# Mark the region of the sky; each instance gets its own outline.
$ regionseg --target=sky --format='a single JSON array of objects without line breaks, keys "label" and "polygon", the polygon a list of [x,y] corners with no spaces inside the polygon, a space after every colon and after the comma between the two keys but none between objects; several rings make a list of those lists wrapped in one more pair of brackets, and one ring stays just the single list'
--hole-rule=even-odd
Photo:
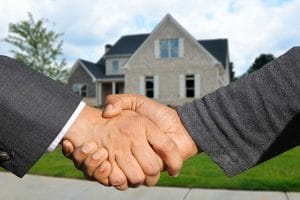
[{"label": "sky", "polygon": [[[230,59],[234,64],[234,70],[237,75],[243,74],[261,53],[271,53],[277,57],[292,47],[300,44],[300,0],[184,0],[86,0],[8,0],[0,0],[0,39],[2,39],[8,35],[8,24],[28,19],[27,13],[31,12],[36,20],[42,18],[49,20],[49,28],[65,35],[61,38],[64,40],[63,51],[69,68],[80,58],[95,62],[104,54],[104,44],[114,44],[122,35],[146,33],[150,33],[167,13],[171,14],[186,30],[198,40],[221,38],[227,38],[229,42]],[[14,47],[4,42],[0,41],[0,54],[12,56],[10,50]]]}]

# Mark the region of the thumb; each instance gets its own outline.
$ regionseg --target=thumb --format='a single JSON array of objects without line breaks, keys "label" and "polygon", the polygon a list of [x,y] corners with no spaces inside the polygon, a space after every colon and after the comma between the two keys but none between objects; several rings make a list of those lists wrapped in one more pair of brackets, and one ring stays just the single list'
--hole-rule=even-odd
[{"label": "thumb", "polygon": [[68,140],[63,140],[62,143],[62,149],[63,153],[66,157],[70,158],[74,150],[74,147],[72,143]]},{"label": "thumb", "polygon": [[103,111],[103,117],[106,118],[110,118],[114,117],[118,115],[123,111],[121,110],[127,110],[136,111],[136,108],[147,98],[145,97],[140,95],[134,94],[119,94],[117,95],[110,95],[106,97],[104,110]]}]

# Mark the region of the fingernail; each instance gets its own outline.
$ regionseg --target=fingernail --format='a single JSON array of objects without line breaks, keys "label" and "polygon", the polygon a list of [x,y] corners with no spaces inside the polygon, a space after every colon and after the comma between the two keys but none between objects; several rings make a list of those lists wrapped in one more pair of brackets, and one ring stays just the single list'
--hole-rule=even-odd
[{"label": "fingernail", "polygon": [[113,109],[113,105],[111,104],[107,104],[109,105],[105,106],[105,111],[108,112],[112,111]]},{"label": "fingernail", "polygon": [[178,177],[179,175],[179,173],[172,175],[172,177]]},{"label": "fingernail", "polygon": [[92,159],[97,160],[101,159],[103,156],[103,155],[102,151],[98,151],[96,152],[92,155]]},{"label": "fingernail", "polygon": [[86,144],[81,148],[82,152],[87,153],[89,153],[91,151],[93,151],[91,150],[95,147],[91,144],[89,143],[87,144]]}]

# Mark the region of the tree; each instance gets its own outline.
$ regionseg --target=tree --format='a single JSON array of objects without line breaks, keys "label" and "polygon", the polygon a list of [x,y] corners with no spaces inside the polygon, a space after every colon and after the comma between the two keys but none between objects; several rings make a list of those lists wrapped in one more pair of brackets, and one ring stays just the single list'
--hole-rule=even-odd
[{"label": "tree", "polygon": [[19,62],[25,65],[29,66],[33,69],[55,80],[60,81],[64,81],[67,75],[68,71],[64,68],[66,65],[65,59],[62,56],[62,48],[63,42],[60,38],[63,34],[58,32],[58,34],[51,30],[48,30],[45,24],[50,22],[48,20],[42,19],[35,21],[31,13],[28,13],[29,20],[20,21],[19,23],[9,23],[9,35],[3,40],[6,42],[16,47],[16,50],[11,50],[15,59]]},{"label": "tree", "polygon": [[239,78],[235,77],[235,72],[233,71],[234,65],[234,63],[232,62],[230,62],[229,65],[230,81],[231,82],[232,82],[238,79]]},{"label": "tree", "polygon": [[275,57],[271,54],[262,54],[256,58],[254,62],[250,67],[247,72],[247,74],[249,74],[259,69],[269,62],[275,59]]}]

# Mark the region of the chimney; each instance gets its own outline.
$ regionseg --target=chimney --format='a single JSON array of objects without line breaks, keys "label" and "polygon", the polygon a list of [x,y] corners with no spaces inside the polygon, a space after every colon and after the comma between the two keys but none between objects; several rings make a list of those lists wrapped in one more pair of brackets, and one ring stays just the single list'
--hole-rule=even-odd
[{"label": "chimney", "polygon": [[112,47],[112,45],[110,44],[106,44],[105,47],[105,53],[107,53]]}]

